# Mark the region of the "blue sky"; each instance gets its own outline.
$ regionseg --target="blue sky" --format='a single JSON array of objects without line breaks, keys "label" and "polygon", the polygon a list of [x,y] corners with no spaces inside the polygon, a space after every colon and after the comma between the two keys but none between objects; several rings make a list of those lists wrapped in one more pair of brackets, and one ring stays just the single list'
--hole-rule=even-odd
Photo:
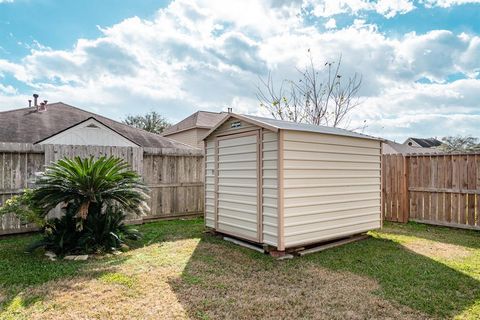
[{"label": "blue sky", "polygon": [[259,77],[272,73],[276,81],[296,78],[295,69],[304,65],[309,48],[318,66],[343,56],[342,75],[361,73],[364,79],[360,93],[363,102],[352,115],[352,127],[367,122],[365,132],[400,141],[408,136],[480,135],[480,0],[377,0],[344,0],[340,1],[306,0],[257,1],[187,0],[164,1],[142,0],[63,1],[47,0],[0,0],[0,111],[26,106],[30,94],[36,92],[49,101],[62,101],[117,119],[151,110],[159,111],[173,121],[177,121],[200,109],[220,111],[231,105],[238,113],[266,114],[254,96]]}]

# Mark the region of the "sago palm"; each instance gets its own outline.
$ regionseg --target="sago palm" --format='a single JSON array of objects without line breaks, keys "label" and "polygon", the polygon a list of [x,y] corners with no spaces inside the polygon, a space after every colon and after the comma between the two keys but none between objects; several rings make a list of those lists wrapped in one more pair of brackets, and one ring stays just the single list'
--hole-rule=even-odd
[{"label": "sago palm", "polygon": [[112,157],[102,157],[96,160],[92,157],[85,158],[76,157],[72,159],[63,159],[47,167],[45,171],[35,183],[36,187],[33,195],[33,199],[37,206],[43,209],[44,216],[59,204],[69,204],[76,207],[76,217],[85,220],[91,207],[114,206],[129,212],[142,213],[145,208],[145,201],[148,197],[146,193],[148,190],[137,173],[129,169],[129,165],[121,159]]}]

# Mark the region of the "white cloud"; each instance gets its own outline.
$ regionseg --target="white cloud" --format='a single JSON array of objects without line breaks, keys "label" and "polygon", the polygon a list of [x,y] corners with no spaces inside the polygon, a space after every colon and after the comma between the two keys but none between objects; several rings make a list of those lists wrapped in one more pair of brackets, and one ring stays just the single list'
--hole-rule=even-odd
[{"label": "white cloud", "polygon": [[[38,45],[19,63],[0,59],[0,76],[12,75],[50,101],[62,101],[90,109],[117,119],[127,114],[139,113],[154,109],[177,121],[198,109],[221,110],[233,105],[235,112],[265,114],[254,97],[259,76],[265,76],[270,69],[277,80],[296,77],[295,67],[301,67],[307,58],[307,48],[311,50],[317,64],[322,65],[327,61],[336,61],[342,53],[342,74],[346,76],[358,72],[363,75],[362,96],[365,101],[353,117],[353,127],[367,120],[368,132],[389,138],[402,137],[416,133],[428,136],[444,133],[453,134],[466,131],[480,136],[480,130],[473,120],[480,114],[480,80],[476,79],[480,70],[480,37],[470,34],[456,34],[450,31],[436,30],[421,34],[412,33],[395,37],[387,36],[359,16],[350,27],[322,32],[303,21],[302,15],[305,5],[292,1],[248,1],[225,5],[224,1],[196,1],[178,0],[161,10],[151,19],[145,20],[135,17],[106,28],[101,28],[102,36],[96,39],[80,39],[71,50],[57,50]],[[0,109],[25,105],[27,97],[11,86],[1,85],[0,90]],[[409,1],[376,1],[374,9],[388,15],[408,10]],[[347,1],[353,13],[363,10],[363,1]],[[460,74],[467,79],[449,83],[445,80],[452,74]],[[334,12],[345,8],[328,2],[329,7],[320,12]],[[433,84],[415,83],[421,79],[429,79]],[[337,23],[332,17],[327,23],[332,28]],[[455,119],[453,126],[449,117]]]},{"label": "white cloud", "polygon": [[334,18],[330,18],[324,25],[326,29],[335,29],[336,27],[336,20]]},{"label": "white cloud", "polygon": [[421,1],[425,4],[426,7],[438,7],[447,8],[458,5],[480,3],[480,0],[423,0],[425,1]]},{"label": "white cloud", "polygon": [[433,81],[441,82],[445,79],[447,75],[459,72],[467,74],[472,74],[476,68],[480,67],[479,61],[472,61],[471,57],[478,49],[477,43],[480,39],[479,37],[470,37],[468,39],[461,35],[456,35],[450,31],[442,30],[434,30],[422,35],[418,35],[414,33],[407,34],[402,42],[397,47],[398,57],[405,65],[407,71],[411,71],[412,75],[419,77],[425,77]]},{"label": "white cloud", "polygon": [[312,7],[311,12],[318,17],[330,17],[339,14],[346,14],[357,15],[361,13],[361,12],[372,11],[382,15],[387,18],[391,18],[399,14],[405,14],[415,9],[413,1],[407,0],[379,0],[375,1],[361,0],[342,0],[338,1],[320,0],[306,0],[304,6],[307,7]]},{"label": "white cloud", "polygon": [[415,9],[412,1],[406,0],[379,0],[375,5],[376,12],[383,15],[387,18],[391,18],[399,14],[405,14]]}]

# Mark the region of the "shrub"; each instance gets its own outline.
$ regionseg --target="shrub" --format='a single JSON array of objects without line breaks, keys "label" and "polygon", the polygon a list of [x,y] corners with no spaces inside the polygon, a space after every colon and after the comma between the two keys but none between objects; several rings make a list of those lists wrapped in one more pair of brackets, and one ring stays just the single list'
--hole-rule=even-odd
[{"label": "shrub", "polygon": [[91,206],[110,206],[114,205],[123,210],[142,214],[145,208],[146,192],[148,190],[137,173],[129,169],[129,165],[121,159],[112,157],[102,157],[95,161],[93,157],[85,158],[76,157],[72,159],[63,159],[48,167],[41,177],[36,181],[32,199],[39,208],[43,209],[44,216],[59,204],[71,204],[77,208],[76,216],[81,230],[83,222],[87,217]]},{"label": "shrub", "polygon": [[0,209],[0,217],[8,213],[12,213],[20,219],[23,224],[34,223],[42,227],[45,223],[45,219],[42,219],[42,209],[36,207],[32,199],[33,195],[33,190],[29,189],[25,189],[21,195],[16,195],[6,200],[4,204]]},{"label": "shrub", "polygon": [[[103,157],[96,160],[92,157],[84,159],[78,157],[71,159],[63,159],[48,167],[35,184],[34,191],[27,190],[22,196],[18,196],[8,201],[4,207],[0,208],[0,212],[13,212],[23,219],[29,222],[35,222],[43,228],[43,238],[29,247],[30,251],[42,247],[59,255],[63,255],[71,253],[90,253],[100,251],[110,251],[118,249],[126,239],[138,239],[140,235],[137,231],[124,225],[124,221],[127,213],[142,214],[148,208],[145,203],[147,196],[147,188],[143,183],[140,176],[129,168],[128,164],[120,159],[112,157]],[[48,212],[59,205],[63,206],[64,214],[61,218],[47,219]]]},{"label": "shrub", "polygon": [[42,239],[34,243],[27,248],[29,252],[41,247],[53,252],[60,256],[68,254],[110,252],[118,249],[124,244],[126,239],[133,240],[138,240],[141,236],[137,230],[127,226],[124,224],[125,214],[115,206],[107,206],[103,213],[100,207],[90,211],[87,218],[84,223],[82,230],[78,230],[77,225],[76,208],[72,205],[68,205],[65,209],[65,214],[59,218],[50,219],[43,228],[43,235]]}]

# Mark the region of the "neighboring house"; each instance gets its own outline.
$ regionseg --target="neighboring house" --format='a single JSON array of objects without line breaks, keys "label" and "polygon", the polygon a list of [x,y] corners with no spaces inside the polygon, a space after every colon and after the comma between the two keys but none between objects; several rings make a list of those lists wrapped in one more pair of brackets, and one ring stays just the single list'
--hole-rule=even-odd
[{"label": "neighboring house", "polygon": [[202,139],[209,131],[209,130],[226,117],[227,113],[220,113],[204,111],[199,111],[166,129],[162,134],[164,136],[183,143],[202,149],[204,145]]},{"label": "neighboring house", "polygon": [[402,144],[407,145],[412,147],[423,148],[436,148],[442,145],[442,142],[434,138],[422,139],[424,138],[416,138],[410,137]]},{"label": "neighboring house", "polygon": [[42,144],[86,145],[109,146],[129,146],[138,147],[165,148],[190,149],[191,147],[182,143],[148,132],[72,106],[59,102],[24,108],[0,112],[0,142],[8,142]]},{"label": "neighboring house", "polygon": [[382,154],[407,154],[422,153],[426,153],[431,154],[440,152],[440,150],[433,148],[422,148],[410,146],[406,144],[402,144],[389,140],[384,140],[382,144]]}]

